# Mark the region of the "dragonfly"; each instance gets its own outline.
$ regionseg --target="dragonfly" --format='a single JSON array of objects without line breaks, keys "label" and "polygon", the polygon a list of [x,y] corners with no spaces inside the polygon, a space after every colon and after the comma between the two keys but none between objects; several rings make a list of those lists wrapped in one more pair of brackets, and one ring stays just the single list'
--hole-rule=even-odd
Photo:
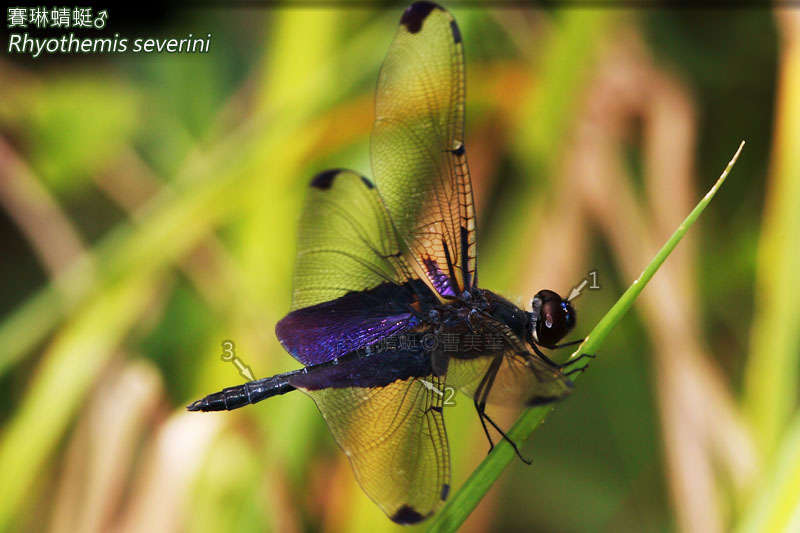
[{"label": "dragonfly", "polygon": [[276,338],[303,368],[223,389],[188,405],[190,411],[229,411],[298,389],[314,399],[335,440],[350,460],[355,477],[366,494],[397,524],[415,524],[434,514],[450,493],[450,458],[444,420],[445,389],[452,386],[471,397],[491,449],[494,445],[489,425],[511,444],[522,460],[517,446],[486,413],[486,405],[541,405],[566,397],[574,386],[568,375],[586,368],[555,363],[542,351],[579,343],[558,344],[575,326],[576,314],[569,301],[550,290],[539,290],[527,312],[501,296],[478,286],[475,207],[465,145],[465,66],[462,36],[454,16],[435,3],[420,1],[405,9],[379,74],[370,151],[374,181],[349,169],[324,170],[312,178],[300,220],[291,310],[276,326]]}]

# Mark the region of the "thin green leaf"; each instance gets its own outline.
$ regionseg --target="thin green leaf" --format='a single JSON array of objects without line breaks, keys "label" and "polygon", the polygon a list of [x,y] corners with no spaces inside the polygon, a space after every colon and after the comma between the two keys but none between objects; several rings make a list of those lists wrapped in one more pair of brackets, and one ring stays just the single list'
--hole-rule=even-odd
[{"label": "thin green leaf", "polygon": [[[584,353],[596,353],[612,329],[617,325],[646,285],[710,202],[725,180],[740,154],[745,144],[743,140],[738,149],[717,181],[671,236],[640,275],[598,323],[571,357],[573,359]],[[511,446],[506,441],[500,441],[476,469],[461,488],[452,497],[430,525],[429,531],[442,532],[455,531],[467,518],[515,455]],[[507,434],[512,441],[520,443],[526,441],[528,437],[550,411],[553,406],[542,406],[529,409],[523,413]]]}]

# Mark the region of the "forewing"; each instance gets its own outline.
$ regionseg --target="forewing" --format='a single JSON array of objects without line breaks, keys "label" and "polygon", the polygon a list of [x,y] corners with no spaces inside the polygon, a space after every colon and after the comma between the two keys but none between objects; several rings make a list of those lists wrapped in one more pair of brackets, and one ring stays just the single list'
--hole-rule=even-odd
[{"label": "forewing", "polygon": [[471,184],[464,145],[465,90],[463,45],[457,23],[447,11],[430,2],[415,2],[406,11],[381,69],[376,94],[376,117],[371,142],[372,167],[378,187],[400,234],[407,244],[417,269],[440,296],[446,300],[475,285],[476,269],[475,219]]},{"label": "forewing", "polygon": [[430,357],[424,353],[388,352],[343,362],[323,368],[317,367],[293,378],[291,384],[311,396],[325,419],[334,438],[350,460],[356,478],[363,490],[393,521],[403,524],[416,523],[432,515],[448,495],[450,479],[449,451],[442,414],[443,384],[439,378],[430,375]]},{"label": "forewing", "polygon": [[292,306],[293,310],[336,299],[351,291],[360,291],[373,288],[383,283],[403,283],[408,280],[410,274],[402,258],[402,244],[374,185],[366,178],[352,171],[338,169],[322,172],[312,179],[299,226]]}]

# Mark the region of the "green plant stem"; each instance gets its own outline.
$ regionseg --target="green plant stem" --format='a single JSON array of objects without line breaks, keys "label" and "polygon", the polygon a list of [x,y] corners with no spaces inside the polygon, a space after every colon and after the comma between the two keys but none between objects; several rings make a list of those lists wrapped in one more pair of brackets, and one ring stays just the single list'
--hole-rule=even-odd
[{"label": "green plant stem", "polygon": [[[609,333],[631,307],[634,301],[707,206],[715,195],[725,180],[739,156],[745,144],[743,140],[738,149],[716,182],[670,237],[640,275],[598,323],[570,358],[574,359],[583,353],[596,353]],[[455,531],[464,521],[478,504],[488,490],[515,456],[513,449],[506,441],[500,441],[453,496],[431,523],[429,531],[442,532]],[[549,405],[527,409],[507,433],[511,440],[518,443],[525,442],[533,431],[550,411],[553,407]]]}]

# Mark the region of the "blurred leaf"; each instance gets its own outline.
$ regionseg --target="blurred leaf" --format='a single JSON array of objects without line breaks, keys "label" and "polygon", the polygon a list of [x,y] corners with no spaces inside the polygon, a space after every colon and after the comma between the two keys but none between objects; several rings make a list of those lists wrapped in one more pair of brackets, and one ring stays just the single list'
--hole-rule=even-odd
[{"label": "blurred leaf", "polygon": [[131,277],[126,283],[110,287],[92,303],[76,314],[50,345],[23,401],[5,427],[0,439],[0,531],[6,530],[27,491],[40,471],[41,465],[62,437],[74,413],[103,366],[114,352],[121,338],[152,298],[153,279],[146,275]]},{"label": "blurred leaf", "polygon": [[765,477],[764,483],[755,491],[756,497],[752,505],[747,509],[737,530],[741,533],[754,533],[787,532],[800,530],[800,414],[795,414],[794,419],[787,429],[776,454],[774,463]]},{"label": "blurred leaf", "polygon": [[[527,252],[532,198],[539,202],[546,201],[546,195],[541,194],[541,185],[553,174],[554,166],[560,159],[562,150],[577,107],[576,102],[584,87],[598,48],[598,40],[602,37],[612,18],[607,11],[578,9],[558,12],[554,26],[536,56],[544,61],[537,72],[538,82],[522,100],[526,104],[514,114],[518,119],[515,125],[513,151],[528,174],[517,185],[516,190],[506,189],[506,204],[492,222],[491,235],[480,242],[489,243],[490,250],[481,253],[483,272],[504,272],[500,265],[523,265],[522,255]],[[500,280],[483,278],[488,286],[501,287]]]},{"label": "blurred leaf", "polygon": [[[257,456],[256,450],[243,438],[235,433],[225,433],[215,441],[193,486],[191,493],[192,510],[185,525],[185,531],[216,533],[229,530],[240,531],[262,531],[267,523],[275,520],[276,510],[265,508],[260,487],[264,486],[262,478],[264,474]],[[272,479],[276,484],[280,481]],[[151,490],[158,490],[156,486]]]},{"label": "blurred leaf", "polygon": [[30,143],[30,163],[44,182],[56,192],[66,194],[76,193],[91,183],[91,177],[116,158],[119,151],[131,137],[138,124],[138,98],[124,84],[110,76],[101,79],[94,76],[74,76],[66,77],[55,77],[38,86],[35,90],[16,93],[15,115],[12,120],[19,123]]},{"label": "blurred leaf", "polygon": [[197,365],[198,354],[206,353],[207,335],[212,332],[220,320],[197,294],[181,283],[176,287],[172,288],[169,300],[154,328],[141,342],[141,352],[152,358],[158,365],[163,375],[167,394],[176,404],[187,400],[193,392],[194,377],[198,370]]},{"label": "blurred leaf", "polygon": [[[364,65],[351,61],[338,66],[338,83],[329,83],[337,60],[318,69],[283,100],[273,101],[269,111],[249,116],[247,121],[215,143],[197,148],[183,165],[175,180],[175,187],[162,192],[144,208],[141,224],[136,228],[126,225],[117,227],[95,247],[99,281],[91,284],[91,271],[85,263],[74,264],[64,276],[63,282],[81,287],[79,297],[72,301],[64,301],[52,284],[41,289],[0,323],[0,374],[26,354],[55,327],[63,314],[72,310],[82,301],[103,288],[103,280],[118,279],[143,268],[159,267],[172,262],[190,250],[206,232],[226,218],[237,216],[239,207],[253,198],[253,186],[263,193],[264,184],[269,185],[269,194],[260,197],[262,201],[280,197],[278,193],[292,193],[275,206],[284,208],[293,201],[299,203],[299,184],[305,185],[305,180],[297,181],[298,168],[318,134],[319,125],[306,123],[325,105],[342,97],[358,80]],[[358,37],[348,41],[345,47],[337,51],[336,57],[367,57],[366,63],[377,68],[381,54],[373,44],[379,35],[385,34],[385,25],[376,22],[362,28]],[[281,217],[282,226],[262,229],[276,235],[293,235],[295,227],[293,218]]]},{"label": "blurred leaf", "polygon": [[[800,264],[800,248],[797,231],[800,226],[800,37],[795,33],[787,32],[787,45],[782,60],[782,70],[777,107],[777,124],[769,196],[766,203],[758,256],[755,313],[751,335],[751,348],[745,372],[745,409],[753,426],[757,443],[767,458],[774,451],[782,432],[796,408],[798,379],[800,375]],[[790,15],[797,20],[797,12],[787,16],[787,27],[800,28],[800,23],[788,24]]]}]

